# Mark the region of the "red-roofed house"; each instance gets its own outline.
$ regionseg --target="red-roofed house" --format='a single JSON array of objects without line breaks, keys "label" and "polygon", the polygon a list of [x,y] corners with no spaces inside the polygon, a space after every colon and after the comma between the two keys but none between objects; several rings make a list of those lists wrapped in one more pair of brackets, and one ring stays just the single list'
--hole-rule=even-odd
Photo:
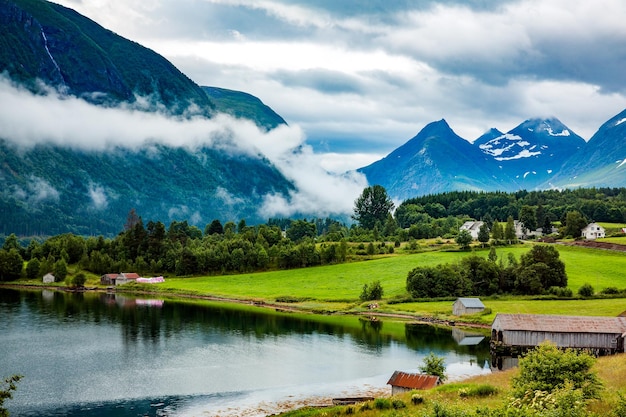
[{"label": "red-roofed house", "polygon": [[387,383],[387,384],[392,386],[392,395],[413,390],[427,390],[435,387],[441,382],[439,377],[437,376],[422,374],[407,373],[399,371],[395,371]]},{"label": "red-roofed house", "polygon": [[138,278],[142,277],[138,274],[136,273],[120,273],[117,278],[115,282],[115,285],[121,285],[125,284],[129,282],[136,282],[137,278]]}]

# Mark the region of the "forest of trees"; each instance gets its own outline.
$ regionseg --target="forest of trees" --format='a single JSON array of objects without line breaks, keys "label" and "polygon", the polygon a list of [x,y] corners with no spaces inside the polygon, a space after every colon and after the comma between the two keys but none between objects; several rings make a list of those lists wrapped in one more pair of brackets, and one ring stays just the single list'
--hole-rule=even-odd
[{"label": "forest of trees", "polygon": [[[344,262],[354,257],[394,252],[405,241],[405,250],[418,250],[417,239],[428,238],[454,239],[463,249],[468,247],[467,236],[459,235],[459,228],[467,219],[482,219],[487,226],[478,235],[483,244],[508,244],[516,241],[512,227],[514,217],[522,220],[529,229],[552,226],[557,220],[561,236],[577,237],[588,221],[606,219],[623,221],[626,210],[626,189],[592,189],[506,193],[454,192],[422,197],[405,201],[392,213],[393,205],[382,186],[367,187],[355,202],[354,223],[349,226],[332,219],[271,219],[265,224],[250,226],[244,221],[223,223],[217,219],[206,225],[203,230],[184,221],[173,221],[167,226],[158,220],[145,222],[133,209],[129,212],[123,231],[113,238],[67,234],[54,236],[44,240],[31,239],[26,242],[14,235],[5,238],[0,249],[0,280],[6,281],[25,276],[33,279],[51,271],[59,281],[67,277],[69,265],[77,265],[80,269],[97,274],[128,271],[135,271],[141,274],[174,274],[182,276],[260,271],[264,270],[297,268]],[[497,284],[500,290],[511,290],[511,284]]]}]

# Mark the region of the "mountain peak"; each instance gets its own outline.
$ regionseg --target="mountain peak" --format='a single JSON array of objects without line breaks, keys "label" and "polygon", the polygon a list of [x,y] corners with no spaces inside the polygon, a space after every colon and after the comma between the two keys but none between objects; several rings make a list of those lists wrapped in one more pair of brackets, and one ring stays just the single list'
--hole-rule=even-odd
[{"label": "mountain peak", "polygon": [[548,118],[533,118],[527,120],[513,130],[525,129],[531,132],[542,134],[547,134],[548,136],[559,137],[567,137],[573,134],[559,119],[553,117]]}]

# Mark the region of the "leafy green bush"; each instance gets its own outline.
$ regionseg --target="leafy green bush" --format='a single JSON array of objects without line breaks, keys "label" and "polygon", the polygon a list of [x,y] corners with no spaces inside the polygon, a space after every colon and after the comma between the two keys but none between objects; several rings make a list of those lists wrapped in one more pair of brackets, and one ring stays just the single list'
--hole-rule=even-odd
[{"label": "leafy green bush", "polygon": [[418,393],[411,395],[411,401],[413,405],[415,405],[422,404],[424,401],[424,397],[420,394],[416,394]]},{"label": "leafy green bush", "polygon": [[535,392],[545,392],[549,393],[555,390],[564,388],[568,384],[572,385],[573,389],[581,389],[585,399],[596,398],[601,387],[601,383],[591,369],[596,359],[586,353],[576,351],[569,349],[561,350],[554,344],[550,342],[544,342],[536,348],[530,351],[519,363],[519,374],[513,378],[514,397],[521,399]]},{"label": "leafy green bush", "polygon": [[566,287],[553,286],[548,289],[548,294],[554,295],[560,298],[568,298],[572,297],[573,293],[571,289]]},{"label": "leafy green bush", "polygon": [[579,288],[578,293],[580,296],[585,297],[590,297],[594,295],[595,291],[593,287],[589,283],[585,283]]},{"label": "leafy green bush", "polygon": [[433,352],[429,352],[431,353],[423,359],[423,365],[419,366],[420,371],[426,374],[431,375],[438,376],[442,382],[447,378],[445,374],[445,358],[436,356]]},{"label": "leafy green bush", "polygon": [[600,293],[606,295],[615,295],[620,293],[620,290],[616,287],[608,287],[601,290]]},{"label": "leafy green bush", "polygon": [[377,280],[368,285],[369,284],[364,284],[362,292],[360,296],[361,301],[381,300],[384,292],[384,291],[380,283],[381,282]]},{"label": "leafy green bush", "polygon": [[392,407],[395,409],[402,409],[407,407],[405,402],[399,399],[394,399],[392,402]]},{"label": "leafy green bush", "polygon": [[378,410],[384,410],[391,409],[392,407],[392,403],[390,399],[384,398],[376,398],[374,401],[374,408]]}]

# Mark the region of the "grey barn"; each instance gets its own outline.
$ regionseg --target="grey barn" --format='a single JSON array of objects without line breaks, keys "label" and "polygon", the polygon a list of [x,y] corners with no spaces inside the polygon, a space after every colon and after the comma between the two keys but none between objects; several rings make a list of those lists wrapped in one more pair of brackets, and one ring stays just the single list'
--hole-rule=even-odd
[{"label": "grey barn", "polygon": [[479,298],[458,298],[453,305],[453,315],[459,316],[463,315],[474,314],[479,313],[484,311],[485,307]]},{"label": "grey barn", "polygon": [[531,348],[537,346],[544,341],[549,340],[561,348],[585,349],[591,350],[596,354],[609,354],[624,352],[624,339],[626,335],[626,317],[598,317],[519,314],[497,314],[492,324],[491,337],[492,347],[525,348]]}]

